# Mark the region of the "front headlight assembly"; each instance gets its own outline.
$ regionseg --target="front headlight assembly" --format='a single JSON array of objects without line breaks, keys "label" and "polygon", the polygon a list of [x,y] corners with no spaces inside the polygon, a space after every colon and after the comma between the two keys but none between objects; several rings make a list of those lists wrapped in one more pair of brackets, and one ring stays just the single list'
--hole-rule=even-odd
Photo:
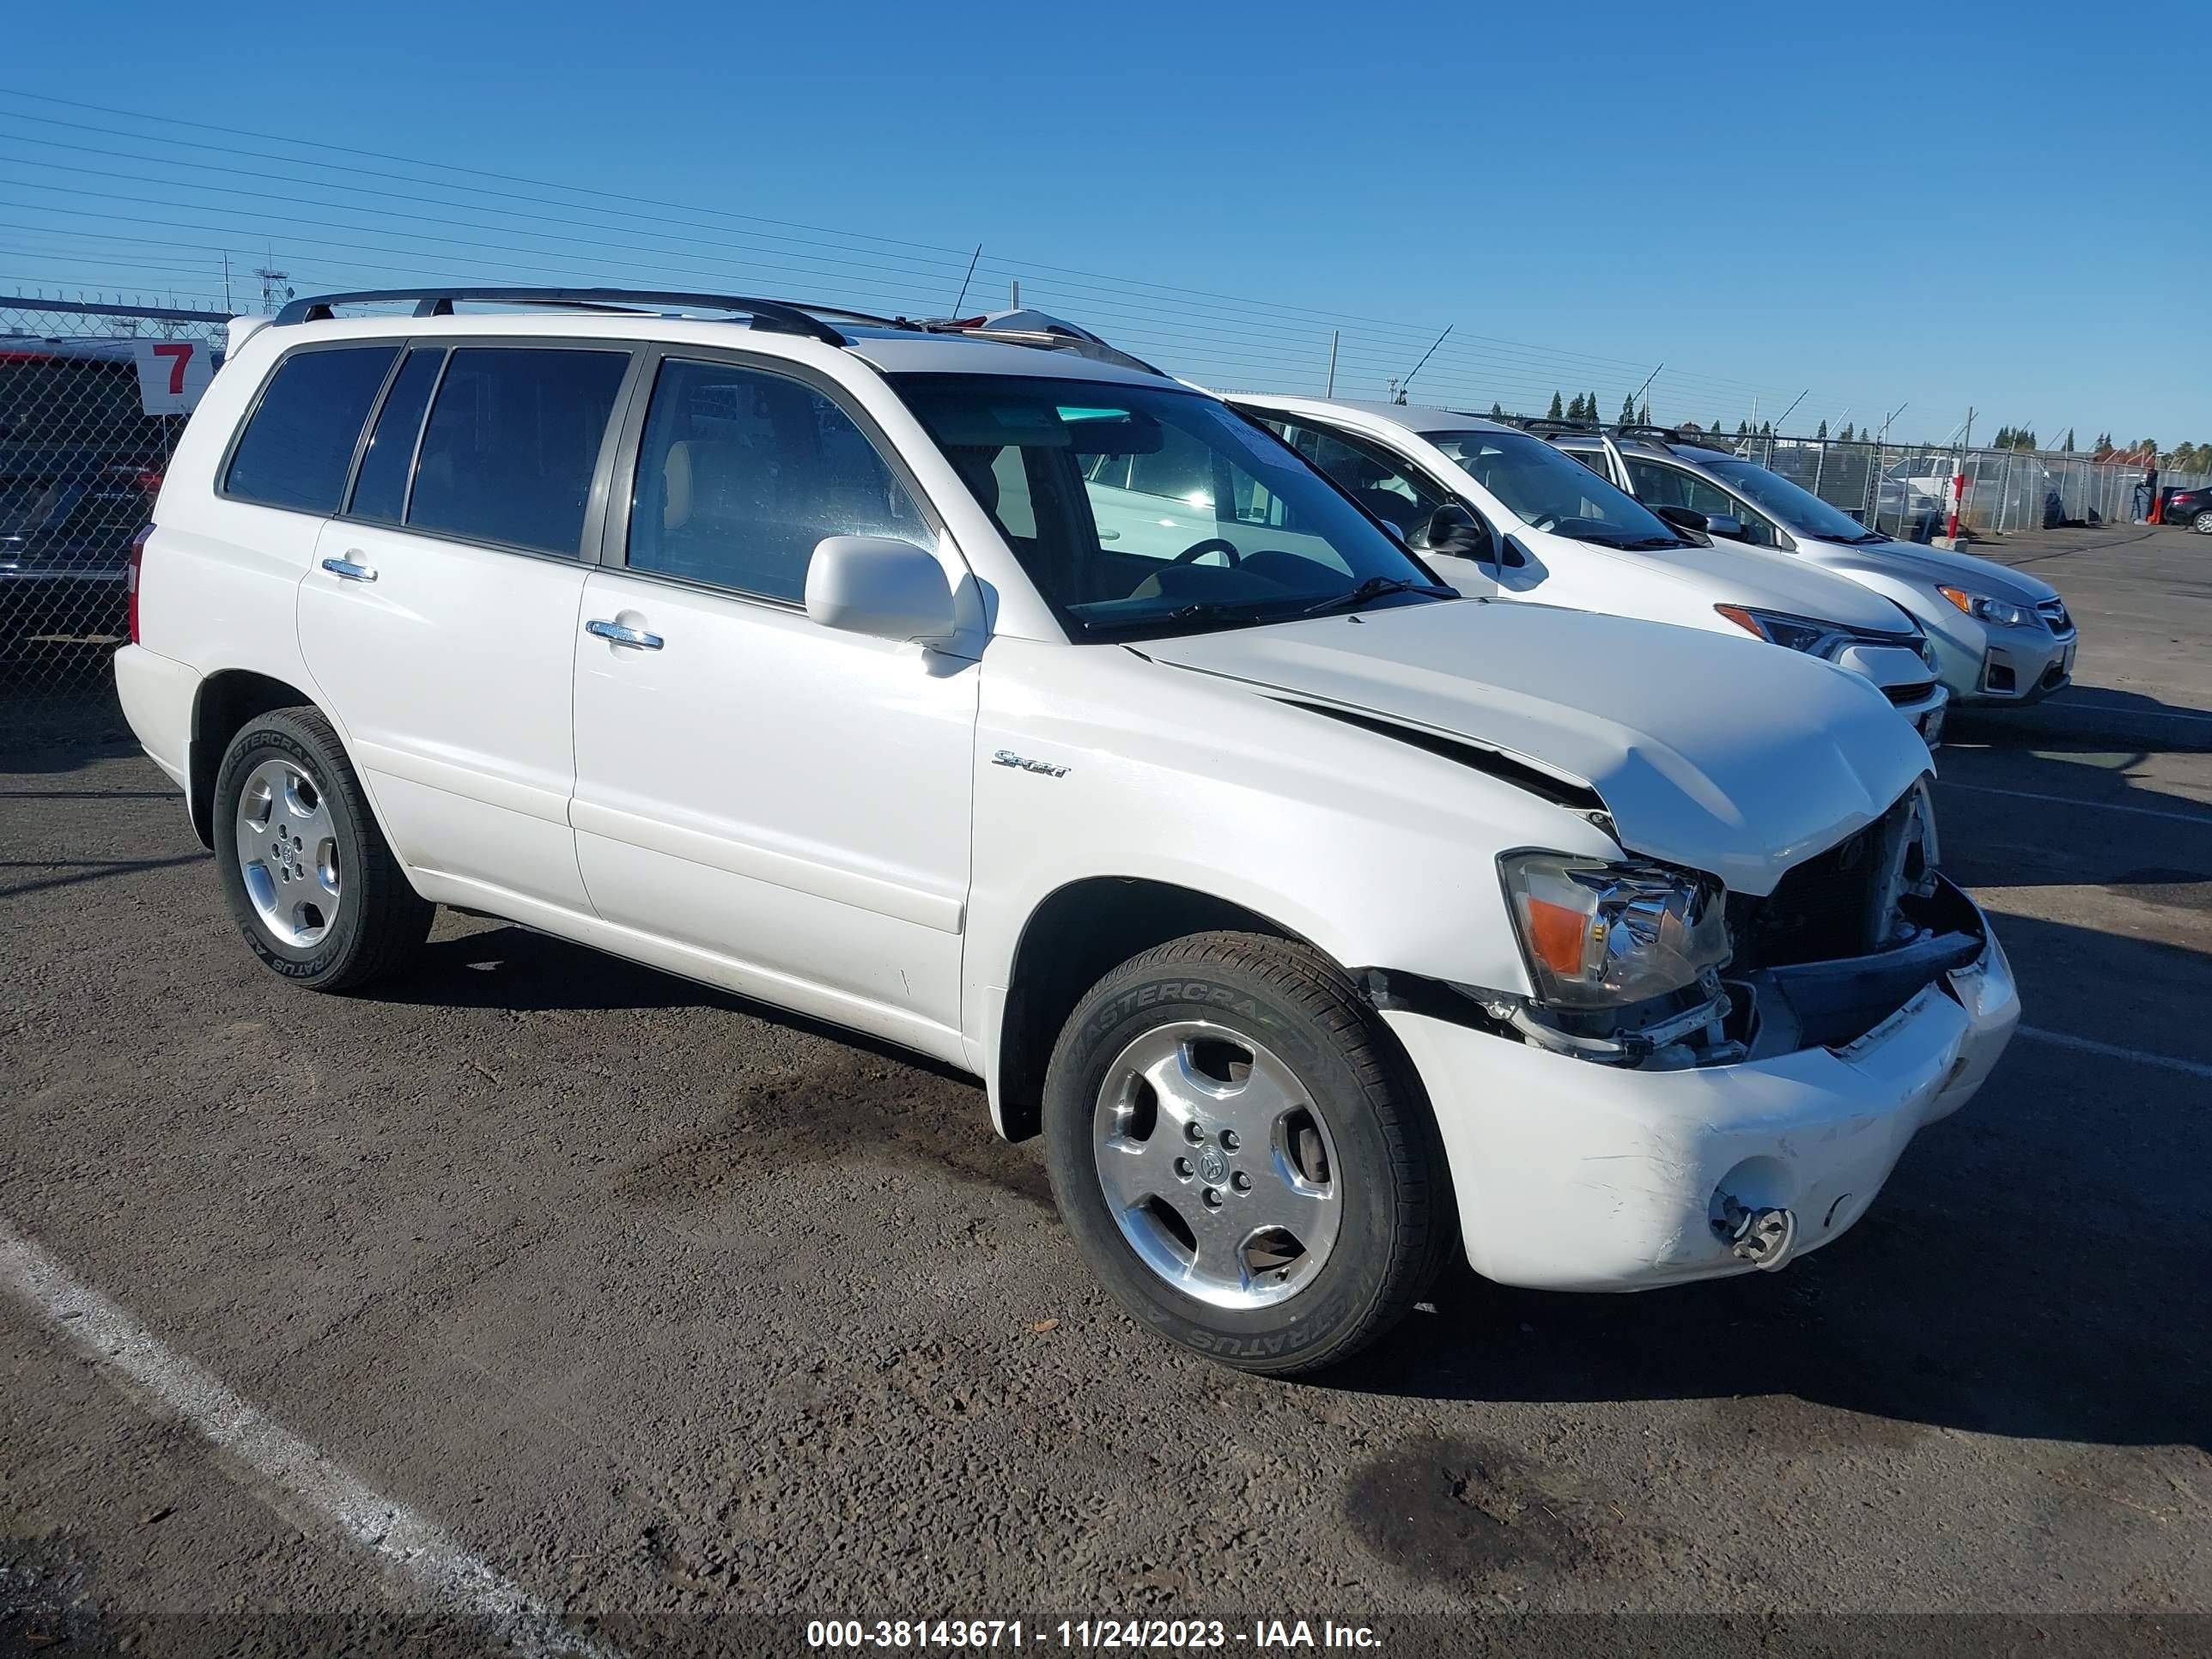
[{"label": "front headlight assembly", "polygon": [[2039,623],[2040,619],[2032,609],[1991,597],[1951,586],[1939,586],[1936,591],[1956,608],[1977,620],[1991,624],[2015,626]]},{"label": "front headlight assembly", "polygon": [[1546,851],[1522,851],[1500,855],[1501,876],[1538,1003],[1565,1013],[1622,1009],[1692,988],[1717,992],[1712,975],[1731,953],[1719,884],[1691,872],[1643,862],[1612,863]]},{"label": "front headlight assembly", "polygon": [[1856,637],[1853,630],[1833,623],[1722,603],[1713,607],[1719,615],[1760,640],[1826,659]]}]

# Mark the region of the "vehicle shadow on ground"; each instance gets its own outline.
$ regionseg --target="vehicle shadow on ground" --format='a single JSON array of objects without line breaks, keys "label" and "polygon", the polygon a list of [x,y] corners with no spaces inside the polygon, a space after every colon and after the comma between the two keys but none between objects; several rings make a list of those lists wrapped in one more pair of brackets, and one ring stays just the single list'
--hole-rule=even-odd
[{"label": "vehicle shadow on ground", "polygon": [[[2106,688],[2073,685],[2042,702],[2021,709],[1989,711],[1959,707],[1949,714],[1945,729],[1946,742],[1984,744],[1996,750],[2014,750],[2067,744],[2100,743],[2106,750],[2135,747],[2165,753],[2212,753],[2212,711],[2166,702],[2146,694]],[[1939,749],[1936,760],[1940,769],[1945,755]]]},{"label": "vehicle shadow on ground", "polygon": [[433,939],[407,972],[355,994],[362,1001],[525,1012],[692,1008],[748,1018],[824,1039],[977,1087],[974,1078],[920,1054],[860,1033],[514,924],[486,919],[471,919],[472,930],[457,936]]},{"label": "vehicle shadow on ground", "polygon": [[1937,781],[1938,824],[1946,872],[1969,888],[2093,885],[2119,888],[2212,883],[2212,801],[2163,790],[2138,775],[2171,751],[2070,738],[2040,742],[2036,753],[1951,752]]}]

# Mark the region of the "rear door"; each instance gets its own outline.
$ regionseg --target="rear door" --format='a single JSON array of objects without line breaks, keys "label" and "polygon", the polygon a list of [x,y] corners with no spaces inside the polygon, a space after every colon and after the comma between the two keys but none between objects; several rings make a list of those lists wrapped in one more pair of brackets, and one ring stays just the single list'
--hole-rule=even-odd
[{"label": "rear door", "polygon": [[634,362],[630,349],[597,343],[417,342],[393,371],[340,515],[326,524],[299,600],[301,646],[312,674],[347,726],[349,744],[398,852],[411,866],[451,884],[441,896],[478,896],[487,908],[513,915],[533,903],[588,914],[567,813],[574,777],[569,703],[586,535],[605,493],[612,421]]}]

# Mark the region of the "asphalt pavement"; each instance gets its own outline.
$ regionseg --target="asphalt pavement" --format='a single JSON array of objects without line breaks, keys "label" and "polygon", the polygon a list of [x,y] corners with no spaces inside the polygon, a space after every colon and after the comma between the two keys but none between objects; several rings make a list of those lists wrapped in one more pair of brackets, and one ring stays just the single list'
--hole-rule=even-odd
[{"label": "asphalt pavement", "polygon": [[515,927],[447,915],[420,971],[368,997],[322,998],[276,981],[240,945],[176,795],[108,717],[21,725],[0,749],[0,1651],[805,1650],[806,1620],[1223,1618],[1232,1638],[1265,1620],[1372,1623],[1455,1642],[1707,1627],[1563,1622],[1559,1615],[1721,1615],[1738,1638],[1808,1614],[1934,1614],[1900,1639],[2209,1644],[2212,1624],[2212,538],[2137,528],[2014,538],[1996,553],[2057,585],[2082,629],[2077,686],[2033,711],[1954,721],[1938,792],[1946,863],[1992,909],[2022,984],[2027,1025],[1975,1104],[1923,1135],[1855,1232],[1779,1273],[1625,1297],[1509,1293],[1458,1273],[1387,1344],[1320,1382],[1249,1380],[1147,1338],[1097,1288],[1054,1218],[1036,1148],[995,1141],[978,1085],[886,1049]]}]

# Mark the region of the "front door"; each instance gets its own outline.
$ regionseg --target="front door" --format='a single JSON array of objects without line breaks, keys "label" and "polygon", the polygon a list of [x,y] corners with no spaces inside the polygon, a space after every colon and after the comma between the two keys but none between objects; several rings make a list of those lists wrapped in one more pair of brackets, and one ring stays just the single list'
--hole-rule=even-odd
[{"label": "front door", "polygon": [[939,550],[953,582],[963,574],[908,488],[828,386],[733,356],[670,357],[661,362],[641,420],[620,527],[611,520],[604,563],[586,579],[574,672],[575,797],[571,811],[584,882],[601,918],[660,943],[659,959],[751,994],[957,1057],[961,947],[967,889],[977,664],[926,648],[823,629],[804,610],[806,566],[820,538],[848,534],[895,537]]}]

